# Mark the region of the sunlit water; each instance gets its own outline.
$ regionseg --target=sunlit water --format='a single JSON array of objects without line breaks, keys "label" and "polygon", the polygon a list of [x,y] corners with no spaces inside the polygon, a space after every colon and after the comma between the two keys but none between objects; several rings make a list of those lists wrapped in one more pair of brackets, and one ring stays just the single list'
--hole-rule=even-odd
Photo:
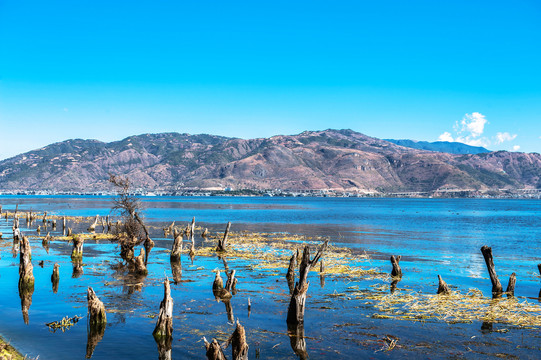
[{"label": "sunlit water", "polygon": [[[516,297],[537,298],[541,286],[536,264],[541,263],[541,203],[537,200],[486,200],[287,198],[234,198],[230,197],[184,198],[154,197],[143,198],[146,220],[153,224],[187,224],[194,215],[198,225],[206,227],[213,232],[222,231],[229,220],[233,223],[233,231],[279,232],[329,237],[334,244],[370,254],[370,266],[390,273],[389,255],[402,255],[401,264],[404,276],[398,288],[432,294],[436,291],[438,273],[455,289],[465,292],[470,288],[478,288],[488,297],[491,293],[491,286],[480,249],[484,244],[492,247],[498,274],[505,287],[512,271],[517,273]],[[106,241],[84,243],[83,275],[74,276],[70,258],[71,244],[53,241],[47,254],[39,239],[31,239],[35,284],[28,324],[24,324],[17,284],[19,257],[12,254],[11,221],[1,218],[0,230],[4,235],[0,249],[0,333],[23,353],[43,359],[85,359],[87,339],[86,316],[86,288],[91,285],[108,309],[108,323],[103,337],[94,350],[92,359],[141,359],[158,358],[157,347],[152,335],[160,302],[163,296],[163,277],[172,278],[168,252],[173,242],[159,233],[151,234],[156,243],[148,262],[149,275],[143,279],[126,278],[125,272],[114,267],[120,260],[118,247]],[[433,319],[424,323],[370,318],[376,310],[359,300],[328,296],[355,285],[367,290],[377,281],[361,279],[351,281],[327,275],[324,287],[316,273],[311,273],[304,327],[309,358],[407,358],[490,357],[499,354],[515,355],[523,358],[539,358],[541,342],[538,329],[523,329],[495,324],[496,332],[482,332],[480,323],[450,325]],[[290,296],[285,277],[273,270],[254,270],[246,260],[228,259],[229,268],[237,270],[238,292],[231,300],[233,316],[246,327],[250,358],[272,359],[295,358],[287,332],[285,318]],[[215,268],[223,269],[223,262],[216,257],[196,257],[193,262],[183,254],[182,261],[182,282],[171,285],[174,304],[174,336],[172,354],[173,359],[205,358],[202,337],[225,339],[235,329],[224,304],[215,300],[211,290]],[[25,197],[0,196],[0,204],[12,212],[18,203],[20,210],[47,211],[51,214],[81,216],[109,215],[112,199],[103,197]],[[67,316],[85,316],[80,322],[65,332],[52,333],[44,324]],[[50,279],[54,262],[60,263],[60,282],[58,292],[54,294]],[[390,352],[381,351],[386,335],[398,339],[398,346]],[[35,236],[35,226],[26,230],[22,219],[23,233]],[[247,311],[248,297],[252,302],[251,313]],[[40,260],[44,261],[43,268],[37,265]]]}]

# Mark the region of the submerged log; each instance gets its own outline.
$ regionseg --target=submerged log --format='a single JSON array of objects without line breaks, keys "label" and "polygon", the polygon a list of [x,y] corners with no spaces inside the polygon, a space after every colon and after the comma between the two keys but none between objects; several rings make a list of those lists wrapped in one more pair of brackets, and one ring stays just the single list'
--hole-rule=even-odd
[{"label": "submerged log", "polygon": [[503,290],[502,286],[499,280],[495,270],[495,266],[493,260],[492,249],[486,245],[481,248],[481,251],[485,260],[489,274],[492,284],[492,294],[493,298],[498,298],[502,296]]},{"label": "submerged log", "polygon": [[210,344],[205,337],[203,338],[206,350],[206,355],[208,360],[226,360],[226,358],[220,345],[216,339],[214,339]]},{"label": "submerged log", "polygon": [[59,284],[59,264],[57,263],[54,264],[53,272],[51,276],[51,281],[52,285],[53,293],[57,293]]},{"label": "submerged log", "polygon": [[223,238],[220,240],[218,240],[218,244],[216,250],[216,251],[221,252],[225,252],[226,250],[227,245],[227,241],[231,225],[231,222],[228,222],[228,223],[225,230]]},{"label": "submerged log", "polygon": [[438,288],[437,293],[438,294],[448,295],[450,292],[450,290],[448,286],[445,281],[444,281],[440,275],[438,275],[439,284]]},{"label": "submerged log", "polygon": [[396,256],[392,255],[390,259],[391,263],[393,267],[391,274],[392,277],[402,277],[402,271],[400,267],[399,263],[401,259],[401,255]]},{"label": "submerged log", "polygon": [[168,279],[165,279],[164,284],[164,297],[160,304],[160,308],[158,318],[153,334],[154,338],[168,338],[172,337],[173,327],[173,300],[170,294],[170,284]]},{"label": "submerged log", "polygon": [[510,277],[509,280],[509,282],[506,291],[508,298],[514,297],[514,293],[516,282],[516,273],[513,272]]},{"label": "submerged log", "polygon": [[183,243],[183,239],[181,234],[179,234],[175,237],[170,257],[171,261],[180,261]]},{"label": "submerged log", "polygon": [[83,255],[83,248],[84,240],[81,236],[76,235],[72,237],[73,245],[72,253],[71,255],[71,259],[74,260],[82,259]]},{"label": "submerged log", "polygon": [[287,318],[287,323],[292,324],[296,324],[303,323],[306,297],[309,284],[307,281],[308,274],[311,268],[315,266],[321,257],[328,244],[328,240],[321,245],[314,258],[310,261],[310,248],[307,244],[304,249],[300,267],[299,280],[296,284],[289,304]]},{"label": "submerged log", "polygon": [[94,328],[105,325],[107,321],[105,308],[102,301],[98,298],[94,291],[91,287],[88,287],[87,293],[88,311],[88,322],[90,328]]}]

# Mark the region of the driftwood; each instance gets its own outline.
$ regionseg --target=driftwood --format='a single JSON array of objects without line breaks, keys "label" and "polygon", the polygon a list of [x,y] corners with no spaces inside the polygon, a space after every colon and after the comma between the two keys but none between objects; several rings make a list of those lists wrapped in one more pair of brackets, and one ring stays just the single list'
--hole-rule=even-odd
[{"label": "driftwood", "polygon": [[224,252],[226,251],[227,241],[231,225],[231,222],[228,222],[228,223],[225,230],[223,238],[220,240],[218,240],[218,244],[216,250],[216,251],[220,252]]},{"label": "driftwood", "polygon": [[180,261],[183,244],[183,239],[181,234],[179,234],[175,237],[170,257],[171,261]]},{"label": "driftwood", "polygon": [[160,308],[157,322],[154,330],[153,335],[157,342],[163,343],[172,338],[173,326],[173,298],[171,297],[169,280],[165,278],[164,285],[164,297],[160,304]]},{"label": "driftwood", "polygon": [[315,266],[321,257],[328,244],[328,239],[321,246],[312,260],[310,260],[310,246],[305,246],[302,257],[299,276],[299,280],[296,284],[289,304],[287,318],[287,323],[292,324],[296,324],[303,323],[306,297],[309,284],[307,281],[308,274],[311,268]]},{"label": "driftwood", "polygon": [[516,282],[516,273],[513,272],[510,277],[509,280],[508,286],[506,290],[507,295],[509,298],[514,297],[514,293]]},{"label": "driftwood", "polygon": [[396,277],[401,278],[402,276],[402,271],[399,264],[401,257],[400,255],[396,256],[392,255],[390,259],[391,263],[393,267],[391,274],[392,277]]},{"label": "driftwood", "polygon": [[52,285],[53,293],[57,293],[59,284],[59,264],[57,263],[54,264],[53,272],[51,276],[51,281]]},{"label": "driftwood", "polygon": [[215,339],[210,343],[208,342],[206,338],[203,338],[206,349],[206,355],[208,360],[226,360],[225,356],[221,347],[217,340]]},{"label": "driftwood", "polygon": [[91,287],[88,287],[87,293],[88,309],[88,323],[90,328],[95,328],[106,324],[107,321],[105,308],[102,301],[98,298],[94,291]]},{"label": "driftwood", "polygon": [[73,247],[71,257],[72,260],[82,259],[83,255],[83,249],[84,239],[81,237],[76,235],[72,237],[73,245]]},{"label": "driftwood", "polygon": [[495,266],[493,260],[492,249],[486,245],[481,248],[481,251],[485,260],[489,274],[492,284],[492,294],[493,298],[497,298],[502,296],[503,290],[502,286],[499,280],[495,270]]},{"label": "driftwood", "polygon": [[438,287],[437,294],[439,294],[448,295],[450,292],[450,290],[448,286],[445,281],[444,281],[440,275],[438,275],[439,284]]}]

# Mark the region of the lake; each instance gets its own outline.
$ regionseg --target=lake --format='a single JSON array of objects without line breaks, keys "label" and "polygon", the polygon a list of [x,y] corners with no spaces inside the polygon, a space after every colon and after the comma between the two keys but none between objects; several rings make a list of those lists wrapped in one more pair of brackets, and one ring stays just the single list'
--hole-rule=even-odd
[{"label": "lake", "polygon": [[[541,263],[541,202],[537,200],[456,199],[289,198],[267,197],[142,197],[146,221],[156,229],[150,233],[156,244],[148,259],[148,276],[137,281],[126,276],[121,269],[118,245],[105,240],[84,242],[83,273],[74,274],[70,256],[72,246],[64,241],[52,241],[47,252],[36,235],[37,223],[29,229],[21,218],[21,230],[30,237],[35,283],[26,325],[23,317],[17,283],[19,258],[12,250],[12,219],[0,218],[0,231],[4,234],[0,249],[0,284],[2,291],[0,302],[0,334],[24,354],[42,359],[83,359],[87,353],[86,288],[91,285],[108,310],[108,322],[103,337],[93,350],[92,359],[139,359],[158,358],[158,350],[152,335],[163,291],[164,275],[172,279],[169,257],[172,241],[159,229],[173,222],[186,226],[194,216],[198,226],[207,227],[212,233],[223,232],[227,222],[232,221],[232,231],[293,234],[329,238],[332,244],[369,257],[364,265],[386,274],[391,271],[390,255],[402,255],[401,265],[404,275],[397,288],[403,293],[436,293],[439,273],[454,290],[466,293],[470,288],[479,289],[485,297],[491,297],[491,284],[480,248],[485,244],[492,247],[497,272],[505,289],[510,273],[518,275],[515,294],[519,301],[537,305],[541,286],[537,264]],[[306,307],[304,330],[307,354],[312,359],[337,358],[489,358],[507,356],[538,359],[541,348],[540,329],[495,322],[488,331],[481,321],[450,323],[440,319],[410,321],[374,316],[379,311],[359,294],[388,286],[388,279],[328,275],[323,279],[312,271]],[[246,329],[250,358],[273,359],[296,358],[285,320],[290,297],[284,269],[255,268],[252,260],[227,258],[229,267],[237,270],[238,292],[231,300],[230,307],[215,300],[211,290],[216,268],[223,270],[223,262],[216,256],[196,256],[193,262],[182,254],[182,281],[170,285],[174,302],[174,335],[171,354],[173,359],[201,359],[206,357],[202,338],[225,340],[234,329],[232,319],[239,319]],[[108,216],[113,200],[107,197],[33,196],[0,196],[0,202],[4,210],[37,211],[69,216]],[[45,323],[76,315],[85,317],[70,330],[51,332]],[[55,261],[60,264],[60,281],[57,293],[53,292],[50,279]],[[76,231],[84,231],[89,224],[73,224]],[[392,350],[385,347],[394,339],[396,345]],[[250,313],[247,308],[249,297],[252,304]],[[61,226],[52,236],[61,235]],[[198,247],[204,239],[196,238]],[[225,356],[232,358],[229,348]]]}]

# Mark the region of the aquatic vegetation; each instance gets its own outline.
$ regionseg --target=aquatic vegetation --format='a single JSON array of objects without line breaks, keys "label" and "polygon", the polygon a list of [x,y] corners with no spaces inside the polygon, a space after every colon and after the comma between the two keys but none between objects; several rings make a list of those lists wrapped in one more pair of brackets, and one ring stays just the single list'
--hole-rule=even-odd
[{"label": "aquatic vegetation", "polygon": [[66,316],[59,321],[55,321],[44,324],[50,329],[48,330],[54,333],[58,330],[62,330],[60,331],[64,332],[69,329],[73,326],[78,323],[78,321],[83,318],[81,317],[76,315],[72,317]]}]

